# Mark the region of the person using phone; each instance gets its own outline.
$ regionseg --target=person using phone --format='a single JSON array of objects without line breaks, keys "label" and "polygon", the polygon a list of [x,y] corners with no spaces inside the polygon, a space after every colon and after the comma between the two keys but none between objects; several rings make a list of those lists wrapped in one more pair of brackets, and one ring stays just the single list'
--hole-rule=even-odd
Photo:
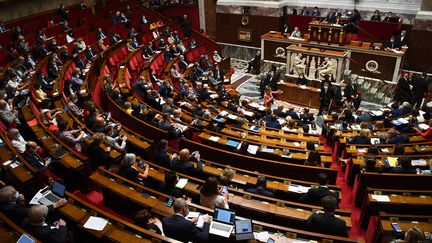
[{"label": "person using phone", "polygon": [[139,183],[147,178],[148,174],[149,166],[148,164],[144,164],[144,172],[141,172],[136,168],[132,166],[136,163],[136,155],[132,153],[126,153],[120,165],[120,168],[118,172],[119,175],[129,180],[139,182]]},{"label": "person using phone", "polygon": [[206,182],[200,190],[200,202],[201,206],[212,208],[212,209],[216,207],[223,208],[229,208],[228,201],[228,190],[219,192],[218,187],[218,182],[216,177],[212,176],[208,178],[207,178]]}]

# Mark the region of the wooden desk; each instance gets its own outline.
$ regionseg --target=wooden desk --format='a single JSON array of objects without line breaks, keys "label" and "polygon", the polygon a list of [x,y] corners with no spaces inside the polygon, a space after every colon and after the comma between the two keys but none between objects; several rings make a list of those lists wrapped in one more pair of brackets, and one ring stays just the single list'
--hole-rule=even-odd
[{"label": "wooden desk", "polygon": [[322,42],[330,44],[336,44],[341,46],[345,44],[345,42],[346,28],[343,26],[335,24],[323,23],[313,21],[308,24],[309,41],[315,41],[319,43]]},{"label": "wooden desk", "polygon": [[287,102],[296,104],[301,105],[306,107],[319,108],[320,104],[320,99],[319,101],[320,93],[320,89],[304,86],[300,86],[292,83],[282,82],[277,83],[277,89],[283,91],[283,94],[277,94],[276,98]]}]

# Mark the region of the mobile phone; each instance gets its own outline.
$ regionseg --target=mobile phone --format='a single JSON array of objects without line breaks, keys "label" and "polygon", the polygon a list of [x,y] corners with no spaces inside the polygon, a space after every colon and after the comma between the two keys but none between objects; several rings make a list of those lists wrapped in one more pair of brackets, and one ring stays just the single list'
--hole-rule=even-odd
[{"label": "mobile phone", "polygon": [[393,228],[396,232],[402,232],[402,231],[399,225],[397,224],[399,223],[391,223],[391,224]]},{"label": "mobile phone", "polygon": [[165,205],[165,206],[170,207],[172,207],[174,202],[174,198],[170,197],[168,200],[168,201]]},{"label": "mobile phone", "polygon": [[140,160],[139,165],[140,168],[143,169],[145,168],[146,163],[144,161]]},{"label": "mobile phone", "polygon": [[202,185],[198,185],[196,188],[198,191],[204,186]]},{"label": "mobile phone", "polygon": [[221,193],[224,194],[228,193],[228,191],[227,186],[223,186],[221,190]]},{"label": "mobile phone", "polygon": [[267,241],[267,243],[275,243],[275,240],[271,238],[270,237]]}]

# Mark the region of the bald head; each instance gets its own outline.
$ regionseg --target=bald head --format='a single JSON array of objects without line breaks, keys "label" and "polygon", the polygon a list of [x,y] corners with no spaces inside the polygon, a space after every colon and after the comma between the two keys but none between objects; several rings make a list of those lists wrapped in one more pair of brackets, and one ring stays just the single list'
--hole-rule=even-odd
[{"label": "bald head", "polygon": [[35,205],[31,207],[28,212],[28,219],[30,224],[33,225],[41,225],[44,223],[45,219],[48,214],[48,207],[44,205]]},{"label": "bald head", "polygon": [[4,99],[0,99],[0,109],[3,110],[7,107],[7,103]]},{"label": "bald head", "polygon": [[190,155],[190,151],[187,149],[182,149],[179,153],[180,159],[183,161],[187,161],[189,159]]},{"label": "bald head", "polygon": [[26,146],[26,151],[32,152],[36,151],[37,147],[37,144],[33,141],[29,141],[27,142],[25,148]]},{"label": "bald head", "polygon": [[[187,202],[184,198],[178,198],[176,199],[175,200],[173,206],[174,213],[179,213],[185,216],[186,216],[188,211],[188,207]],[[186,212],[186,215],[185,214]]]}]

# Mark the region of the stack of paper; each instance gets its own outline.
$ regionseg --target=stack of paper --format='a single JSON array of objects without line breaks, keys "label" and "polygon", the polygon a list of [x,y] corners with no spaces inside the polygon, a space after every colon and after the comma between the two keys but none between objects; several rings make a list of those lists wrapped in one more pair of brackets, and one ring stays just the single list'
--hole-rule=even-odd
[{"label": "stack of paper", "polygon": [[373,199],[379,202],[390,202],[390,198],[386,195],[371,195],[372,199]]},{"label": "stack of paper", "polygon": [[180,178],[175,187],[180,189],[184,189],[184,188],[186,185],[188,181],[188,179],[184,178]]},{"label": "stack of paper", "polygon": [[268,242],[268,240],[270,237],[269,233],[267,232],[269,231],[265,231],[261,232],[254,232],[254,236],[256,240],[258,240],[262,242]]},{"label": "stack of paper", "polygon": [[215,136],[211,136],[210,135],[209,140],[216,142],[220,139],[219,137]]},{"label": "stack of paper", "polygon": [[256,145],[249,145],[248,149],[246,150],[251,154],[257,155],[256,154],[257,152],[259,147]]},{"label": "stack of paper", "polygon": [[412,166],[425,166],[427,165],[427,161],[423,159],[416,159],[411,161]]},{"label": "stack of paper", "polygon": [[84,224],[84,228],[90,229],[98,231],[102,231],[107,224],[108,222],[106,219],[98,217],[90,216],[86,223]]}]

